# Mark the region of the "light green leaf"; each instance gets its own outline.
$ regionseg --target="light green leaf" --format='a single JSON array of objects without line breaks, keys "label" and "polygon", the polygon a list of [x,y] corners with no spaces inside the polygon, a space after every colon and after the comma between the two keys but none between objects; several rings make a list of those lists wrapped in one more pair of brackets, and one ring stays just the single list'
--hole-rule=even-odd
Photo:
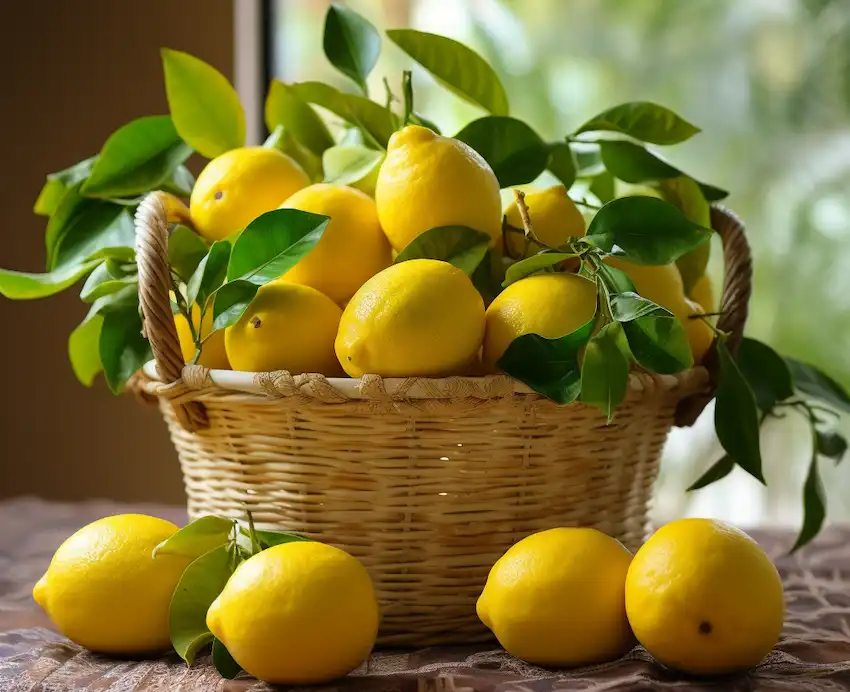
[{"label": "light green leaf", "polygon": [[102,315],[97,314],[86,317],[70,334],[68,342],[68,353],[72,368],[78,380],[86,387],[90,387],[98,373],[102,370],[99,351],[99,342],[103,319]]},{"label": "light green leaf", "polygon": [[227,151],[244,146],[246,135],[246,124],[244,111],[234,88],[218,70],[190,54],[170,49],[161,50],[168,104],[175,128],[184,141],[200,154],[208,158],[214,158]]},{"label": "light green leaf", "polygon": [[280,125],[317,156],[321,156],[324,151],[334,145],[334,140],[321,117],[309,106],[307,102],[297,95],[292,87],[278,80],[273,80],[265,104],[265,121],[269,132],[274,132]]},{"label": "light green leaf", "polygon": [[674,317],[659,307],[659,312],[627,321],[621,322],[632,354],[639,364],[653,372],[661,374],[673,374],[687,369],[693,366],[693,356],[684,327],[678,318]]},{"label": "light green leaf", "polygon": [[415,238],[396,256],[395,263],[416,259],[433,259],[447,262],[460,269],[468,275],[472,274],[484,258],[492,239],[488,235],[464,226],[447,226],[427,230]]},{"label": "light green leaf", "polygon": [[218,673],[226,680],[232,680],[239,674],[242,669],[229,652],[225,646],[218,638],[213,640],[212,653],[212,661]]},{"label": "light green leaf", "polygon": [[221,287],[214,295],[214,320],[213,325],[215,330],[223,329],[237,322],[254,298],[260,286],[247,280],[238,279],[230,281]]},{"label": "light green leaf", "polygon": [[592,118],[576,130],[575,134],[597,131],[610,131],[622,133],[639,140],[662,145],[674,144],[687,140],[701,130],[663,106],[648,102],[632,102],[619,105],[609,109]]},{"label": "light green leaf", "polygon": [[380,53],[380,35],[373,25],[355,11],[341,4],[333,3],[328,9],[325,20],[323,42],[324,52],[331,64],[361,87],[362,93],[367,94],[366,79],[376,64]]},{"label": "light green leaf", "polygon": [[182,279],[187,282],[194,273],[198,265],[207,255],[209,248],[199,235],[186,226],[178,225],[170,233],[168,241],[168,258],[170,267]]},{"label": "light green leaf", "polygon": [[385,32],[391,41],[427,70],[444,86],[463,99],[480,106],[494,115],[507,115],[509,110],[507,95],[494,70],[482,57],[464,45],[452,39],[438,35],[410,29],[396,29]]},{"label": "light green leaf", "polygon": [[565,142],[559,142],[549,145],[549,158],[546,168],[568,189],[573,185],[577,176],[577,165],[576,158],[570,146]]},{"label": "light green leaf", "polygon": [[199,306],[205,306],[208,298],[221,286],[225,279],[232,246],[225,240],[214,242],[206,256],[201,260],[187,285],[186,296],[188,304],[193,306],[196,302]]},{"label": "light green leaf", "polygon": [[90,303],[103,296],[117,292],[128,286],[137,284],[137,274],[128,274],[116,270],[113,263],[109,261],[104,261],[94,269],[87,279],[81,291],[80,297],[83,302]]},{"label": "light green leaf", "polygon": [[349,145],[347,146],[334,146],[324,151],[322,160],[325,177],[325,182],[342,185],[352,185],[361,181],[379,167],[384,158],[384,152],[358,145]]},{"label": "light green leaf", "polygon": [[515,263],[508,267],[504,281],[501,285],[504,287],[542,270],[551,268],[569,259],[576,257],[575,253],[571,253],[544,251]]},{"label": "light green leaf", "polygon": [[68,189],[84,181],[89,175],[98,156],[95,156],[82,161],[62,171],[48,174],[46,182],[35,203],[33,211],[37,214],[45,216],[52,216],[55,212]]},{"label": "light green leaf", "polygon": [[177,196],[186,197],[190,196],[195,183],[194,177],[186,166],[180,164],[166,180],[161,183],[160,189],[166,192],[168,192]]},{"label": "light green leaf", "polygon": [[286,154],[300,165],[311,181],[321,180],[322,174],[322,162],[319,156],[303,145],[288,131],[282,125],[278,125],[262,145],[267,148],[274,148]]},{"label": "light green leaf", "polygon": [[45,274],[20,272],[10,270],[0,269],[0,294],[7,298],[16,300],[35,299],[48,297],[64,290],[74,284],[98,265],[97,260],[76,265],[67,265]]},{"label": "light green leaf", "polygon": [[622,334],[622,327],[617,323],[608,323],[588,343],[584,352],[581,368],[581,401],[597,408],[605,414],[609,423],[613,419],[615,410],[623,400],[627,391],[629,375],[629,362],[619,345]]},{"label": "light green leaf", "polygon": [[495,173],[501,188],[532,182],[544,171],[549,161],[549,149],[537,133],[522,121],[505,116],[486,116],[470,123],[454,136],[455,138],[466,143],[481,155],[488,163]]},{"label": "light green leaf", "polygon": [[127,309],[105,312],[99,343],[100,358],[107,383],[113,393],[118,394],[122,392],[127,380],[147,362],[152,356],[150,345],[141,333],[142,322],[136,306]]},{"label": "light green leaf", "polygon": [[292,542],[308,542],[312,540],[308,537],[295,533],[287,532],[278,532],[267,530],[262,530],[256,529],[255,531],[262,548],[264,549]]},{"label": "light green leaf", "polygon": [[209,515],[195,520],[180,529],[166,540],[157,545],[153,552],[153,558],[165,555],[178,555],[195,559],[216,548],[227,543],[234,529],[234,520]]}]

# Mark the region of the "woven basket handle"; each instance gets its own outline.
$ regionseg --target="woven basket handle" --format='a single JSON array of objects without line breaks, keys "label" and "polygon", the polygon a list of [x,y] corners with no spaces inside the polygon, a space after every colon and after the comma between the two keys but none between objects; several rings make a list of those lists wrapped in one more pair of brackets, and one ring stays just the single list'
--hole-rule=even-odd
[{"label": "woven basket handle", "polygon": [[[181,378],[184,361],[171,308],[169,294],[172,284],[168,259],[168,235],[169,211],[173,206],[172,200],[166,193],[154,192],[147,195],[140,204],[135,215],[135,235],[139,282],[139,299],[144,323],[144,333],[151,345],[160,378],[167,383],[177,382]],[[204,407],[199,401],[174,404],[174,409],[181,426],[191,432],[207,427],[208,423]]]}]

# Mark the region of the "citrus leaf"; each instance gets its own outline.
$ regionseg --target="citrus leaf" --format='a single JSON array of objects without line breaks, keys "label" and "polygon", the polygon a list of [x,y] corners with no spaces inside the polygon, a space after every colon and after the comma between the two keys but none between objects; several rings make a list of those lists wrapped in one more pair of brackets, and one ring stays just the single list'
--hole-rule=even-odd
[{"label": "citrus leaf", "polygon": [[213,325],[214,330],[224,329],[237,322],[254,298],[259,289],[258,285],[246,280],[236,280],[228,282],[215,292],[213,307],[214,320]]},{"label": "citrus leaf", "polygon": [[326,149],[322,156],[322,164],[325,176],[325,182],[340,185],[351,185],[364,179],[380,165],[384,157],[384,152],[358,145],[350,145],[346,146],[336,146]]},{"label": "citrus leaf", "polygon": [[616,250],[627,259],[638,264],[649,265],[663,265],[672,262],[705,241],[711,232],[686,218],[683,213],[668,203],[653,197],[631,196],[613,200],[605,205],[592,219],[585,238],[607,253]]},{"label": "citrus leaf", "polygon": [[315,181],[322,178],[322,166],[321,159],[309,149],[298,141],[293,135],[279,124],[262,145],[265,147],[278,149],[292,158],[302,167],[310,180]]},{"label": "citrus leaf", "polygon": [[581,401],[597,408],[606,416],[609,424],[613,418],[615,410],[623,400],[627,391],[629,375],[629,360],[618,345],[622,334],[622,327],[616,323],[608,323],[588,342],[584,352],[581,368]]},{"label": "citrus leaf", "polygon": [[321,117],[295,91],[292,87],[278,80],[272,80],[265,105],[265,121],[269,132],[274,132],[280,125],[317,156],[321,156],[324,151],[334,145],[334,140]]},{"label": "citrus leaf", "polygon": [[572,141],[570,147],[575,158],[578,178],[592,178],[605,172],[606,169],[601,158],[601,154],[600,145],[592,142]]},{"label": "citrus leaf", "polygon": [[105,378],[112,392],[118,394],[122,392],[127,380],[147,362],[153,357],[150,344],[141,334],[142,323],[137,306],[105,313],[99,341],[99,350]]},{"label": "citrus leaf", "polygon": [[0,294],[7,298],[16,300],[35,299],[48,297],[64,290],[74,284],[98,265],[99,261],[92,261],[77,265],[67,265],[47,273],[29,273],[0,269]]},{"label": "citrus leaf", "polygon": [[598,267],[597,274],[603,283],[608,294],[611,295],[619,293],[637,293],[636,288],[628,274],[621,270],[604,263]]},{"label": "citrus leaf", "polygon": [[546,168],[568,189],[573,185],[577,176],[577,164],[575,156],[570,146],[565,142],[560,142],[549,145],[549,156]]},{"label": "citrus leaf", "polygon": [[488,235],[464,226],[445,226],[428,230],[415,238],[396,256],[394,263],[415,259],[433,259],[447,262],[460,269],[468,275],[472,274],[484,258],[492,238]]},{"label": "citrus leaf", "polygon": [[734,469],[735,463],[730,456],[725,455],[713,465],[688,488],[686,492],[694,491],[705,487],[726,477]]},{"label": "citrus leaf", "polygon": [[219,639],[214,638],[212,648],[212,661],[217,671],[224,679],[231,680],[237,677],[242,669]]},{"label": "citrus leaf", "polygon": [[765,483],[762,471],[762,461],[760,452],[758,411],[754,394],[728,349],[724,339],[715,339],[720,367],[715,406],[715,428],[718,438],[727,454],[742,468],[759,481]]},{"label": "citrus leaf", "polygon": [[[265,549],[279,545],[292,542],[308,542],[313,540],[309,538],[296,533],[288,532],[280,532],[265,530],[255,529],[256,536],[260,542],[263,549]],[[239,527],[245,536],[246,530],[244,526]]]},{"label": "citrus leaf", "polygon": [[673,374],[687,369],[693,366],[693,356],[684,327],[678,319],[670,315],[659,315],[655,314],[623,322],[623,328],[632,354],[639,364],[651,371],[660,374]]},{"label": "citrus leaf", "polygon": [[161,183],[160,188],[162,190],[181,197],[189,197],[195,184],[195,178],[186,166],[180,164],[166,180]]},{"label": "citrus leaf", "polygon": [[545,170],[549,160],[549,151],[547,146],[537,133],[522,121],[506,116],[493,115],[474,120],[455,135],[455,139],[465,142],[482,156],[492,168],[502,188],[528,183],[534,180]]},{"label": "citrus leaf", "polygon": [[68,189],[82,182],[88,177],[98,157],[94,156],[78,163],[62,171],[48,174],[46,182],[35,203],[33,209],[34,213],[45,216],[52,216],[55,212]]},{"label": "citrus leaf", "polygon": [[195,559],[214,549],[227,543],[234,527],[233,520],[209,515],[197,519],[180,529],[167,539],[156,546],[153,551],[153,558],[163,555],[178,555]]},{"label": "citrus leaf", "polygon": [[68,342],[68,353],[72,368],[77,379],[86,387],[90,387],[98,373],[102,370],[99,351],[99,341],[103,320],[102,315],[97,314],[86,317],[71,333]]},{"label": "citrus leaf", "polygon": [[571,253],[544,251],[517,262],[508,267],[502,286],[505,287],[539,271],[553,267],[566,260],[576,257],[575,253]]},{"label": "citrus leaf", "polygon": [[507,96],[495,72],[483,58],[463,44],[443,36],[411,29],[396,29],[386,31],[388,38],[435,77],[441,84],[460,97],[496,115],[507,115],[509,110]]},{"label": "citrus leaf", "polygon": [[616,198],[615,181],[611,173],[606,170],[594,177],[589,187],[589,191],[603,204],[607,203]]},{"label": "citrus leaf", "polygon": [[735,359],[741,373],[753,392],[757,406],[763,413],[770,413],[778,403],[793,396],[794,391],[790,369],[786,361],[767,345],[753,339],[744,337],[741,342]]},{"label": "citrus leaf", "polygon": [[323,42],[324,51],[330,63],[357,84],[365,94],[367,90],[366,79],[376,64],[380,53],[380,35],[373,25],[358,13],[343,5],[333,3],[328,9],[325,19]]},{"label": "citrus leaf", "polygon": [[816,367],[793,358],[785,358],[791,371],[796,390],[807,396],[818,399],[839,410],[850,412],[850,396],[842,386],[828,375]]},{"label": "citrus leaf", "polygon": [[187,285],[186,296],[188,304],[193,305],[205,306],[209,296],[221,286],[225,279],[228,267],[228,263],[231,253],[231,245],[226,241],[215,241],[198,265]]},{"label": "citrus leaf", "polygon": [[833,459],[838,463],[843,459],[848,447],[848,443],[845,437],[839,433],[834,431],[816,431],[816,440],[818,453],[829,458]]},{"label": "citrus leaf", "polygon": [[570,403],[578,397],[581,390],[581,372],[578,360],[578,351],[586,345],[592,333],[594,320],[592,319],[573,332],[560,338],[548,339],[536,334],[524,334],[513,340],[497,363],[498,367],[507,374],[522,382],[536,392],[560,404]]},{"label": "citrus leaf", "polygon": [[611,131],[621,133],[642,141],[663,145],[680,143],[699,133],[700,129],[663,106],[649,102],[632,102],[619,105],[602,112],[588,121],[576,130],[575,134],[597,131]]},{"label": "citrus leaf", "polygon": [[206,617],[208,609],[221,592],[232,574],[231,563],[227,545],[220,545],[197,558],[185,569],[174,591],[169,608],[169,631],[172,645],[179,656],[191,665],[199,651],[214,639],[206,624]]},{"label": "citrus leaf", "polygon": [[209,248],[199,235],[186,226],[178,225],[170,233],[168,241],[168,259],[170,268],[182,279],[187,282],[196,270],[198,265],[207,255]]},{"label": "citrus leaf", "polygon": [[505,269],[500,252],[494,248],[488,248],[484,258],[470,276],[473,284],[480,294],[486,307],[500,294],[505,274]]},{"label": "citrus leaf", "polygon": [[107,139],[81,191],[85,196],[100,197],[128,197],[157,189],[188,159],[192,152],[191,148],[180,138],[169,116],[148,116],[133,121],[121,127]]},{"label": "citrus leaf", "polygon": [[609,304],[611,309],[613,319],[619,322],[628,322],[648,317],[673,318],[673,314],[663,307],[633,292],[624,292],[610,296]]},{"label": "citrus leaf", "polygon": [[161,53],[165,80],[167,99],[174,126],[182,139],[197,152],[208,158],[214,158],[227,151],[244,146],[246,135],[246,124],[244,111],[234,88],[220,72],[200,59],[187,53],[170,49],[162,49]]},{"label": "citrus leaf", "polygon": [[803,524],[793,547],[790,552],[794,553],[812,540],[820,532],[826,517],[826,496],[819,473],[817,451],[812,457],[803,489]]},{"label": "citrus leaf", "polygon": [[80,297],[83,302],[90,303],[101,297],[117,292],[129,286],[136,285],[138,281],[137,274],[128,275],[114,270],[111,262],[104,261],[94,269],[88,277],[81,290]]}]

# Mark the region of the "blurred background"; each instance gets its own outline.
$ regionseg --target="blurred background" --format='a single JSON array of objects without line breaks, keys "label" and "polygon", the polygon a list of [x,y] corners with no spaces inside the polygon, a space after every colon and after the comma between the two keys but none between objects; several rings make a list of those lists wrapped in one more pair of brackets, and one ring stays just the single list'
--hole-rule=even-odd
[{"label": "blurred background", "polygon": [[[782,352],[814,363],[850,386],[850,65],[850,13],[845,0],[487,0],[350,0],[348,4],[381,29],[408,26],[457,38],[477,50],[495,67],[508,91],[514,115],[529,122],[545,139],[556,140],[605,107],[631,100],[653,100],[671,108],[702,128],[704,134],[662,153],[693,176],[731,190],[728,203],[746,222],[755,257],[755,289],[748,332]],[[33,270],[42,264],[42,222],[29,211],[46,174],[95,153],[109,133],[135,116],[167,112],[157,49],[165,45],[194,53],[235,79],[249,115],[249,133],[262,137],[262,101],[269,76],[289,81],[320,79],[350,89],[321,54],[321,31],[328,0],[150,0],[144,4],[86,0],[70,3],[37,0],[0,6],[0,58],[13,65],[2,115],[4,133],[14,133],[4,148],[7,187],[6,220],[0,265]],[[177,502],[183,500],[177,463],[156,410],[142,410],[128,397],[112,398],[101,385],[87,391],[77,384],[67,363],[63,337],[82,317],[83,307],[72,293],[40,303],[0,302],[6,403],[0,425],[7,474],[0,495],[30,493],[67,498],[99,496]],[[768,489],[737,470],[723,481],[689,496],[683,490],[720,456],[709,410],[692,430],[674,430],[665,453],[654,512],[659,521],[687,514],[725,518],[746,526],[764,523],[792,525],[800,521],[802,486],[812,448],[804,424],[793,414],[765,426],[763,444]],[[450,134],[480,114],[413,67],[417,106]],[[838,467],[825,460],[820,463],[832,521],[850,520],[850,461]],[[383,76],[399,91],[401,71],[412,63],[387,40],[369,85],[375,98],[383,98]],[[721,286],[720,251],[716,247],[710,272]],[[19,31],[19,26],[40,26],[37,35]]]}]

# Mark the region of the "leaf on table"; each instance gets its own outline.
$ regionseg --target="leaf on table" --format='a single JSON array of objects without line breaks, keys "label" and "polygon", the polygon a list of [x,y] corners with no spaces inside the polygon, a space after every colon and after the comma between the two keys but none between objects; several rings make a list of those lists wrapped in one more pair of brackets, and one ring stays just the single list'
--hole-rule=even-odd
[{"label": "leaf on table", "polygon": [[669,109],[651,102],[630,102],[610,108],[593,117],[575,131],[575,135],[586,132],[610,131],[621,133],[642,141],[664,145],[680,143],[699,133],[700,129]]},{"label": "leaf on table", "polygon": [[323,41],[324,52],[330,63],[357,84],[363,93],[367,93],[366,79],[376,64],[380,53],[381,41],[379,33],[371,23],[352,9],[344,5],[334,3],[329,6],[325,19]]},{"label": "leaf on table", "polygon": [[427,230],[415,238],[395,257],[394,264],[414,259],[431,259],[445,261],[471,275],[483,260],[492,239],[489,235],[464,226],[446,226]]}]

